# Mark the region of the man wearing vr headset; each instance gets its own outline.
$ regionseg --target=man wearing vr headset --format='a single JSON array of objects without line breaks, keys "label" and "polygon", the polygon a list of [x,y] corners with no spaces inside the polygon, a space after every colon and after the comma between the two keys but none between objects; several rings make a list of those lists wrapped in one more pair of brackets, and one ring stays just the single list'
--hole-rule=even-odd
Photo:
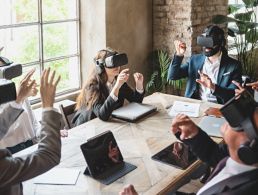
[{"label": "man wearing vr headset", "polygon": [[176,53],[170,65],[168,72],[168,79],[172,80],[176,80],[187,77],[188,79],[185,94],[186,98],[187,97],[223,104],[227,101],[234,96],[234,90],[236,87],[232,82],[233,79],[241,83],[241,67],[240,63],[236,60],[228,56],[225,46],[226,41],[224,36],[224,32],[220,27],[211,25],[207,27],[202,35],[197,37],[197,44],[203,47],[203,54],[192,55],[187,63],[181,65],[186,49],[186,45],[182,42],[177,40],[175,41]]},{"label": "man wearing vr headset", "polygon": [[[176,137],[189,146],[197,157],[214,168],[206,183],[197,193],[197,195],[226,194],[229,195],[256,195],[258,191],[258,107],[252,96],[246,91],[228,101],[220,110],[227,121],[221,128],[221,132],[223,136],[225,143],[221,144],[217,144],[188,117],[182,114],[178,115],[173,119],[171,131]],[[120,195],[135,195],[137,194],[133,186],[131,185],[124,188]],[[178,194],[182,195],[186,193],[178,192]]]},{"label": "man wearing vr headset", "polygon": [[79,125],[97,117],[105,121],[109,119],[111,115],[113,110],[123,106],[125,98],[130,102],[136,102],[141,103],[143,99],[144,95],[143,79],[144,79],[142,74],[137,72],[133,74],[136,86],[134,91],[127,83],[128,78],[129,80],[129,69],[125,69],[121,71],[121,66],[128,64],[127,54],[121,54],[109,48],[107,48],[98,52],[94,60],[95,66],[91,75],[84,85],[79,96],[78,95],[76,109],[77,111],[72,121],[75,125]]}]

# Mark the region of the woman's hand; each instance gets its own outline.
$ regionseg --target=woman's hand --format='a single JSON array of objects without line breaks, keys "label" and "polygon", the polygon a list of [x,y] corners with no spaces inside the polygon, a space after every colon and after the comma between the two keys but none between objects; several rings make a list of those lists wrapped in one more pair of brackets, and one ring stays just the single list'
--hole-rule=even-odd
[{"label": "woman's hand", "polygon": [[129,69],[125,69],[121,71],[117,77],[117,82],[116,80],[115,88],[121,89],[120,88],[125,82],[127,82],[127,79],[128,81],[130,75],[129,74]]},{"label": "woman's hand", "polygon": [[142,74],[137,72],[135,74],[134,72],[134,77],[136,85],[136,89],[139,90],[144,90],[143,84],[144,78]]},{"label": "woman's hand", "polygon": [[180,56],[184,56],[186,49],[186,44],[184,42],[177,40],[175,40],[174,43],[176,51],[176,55]]}]

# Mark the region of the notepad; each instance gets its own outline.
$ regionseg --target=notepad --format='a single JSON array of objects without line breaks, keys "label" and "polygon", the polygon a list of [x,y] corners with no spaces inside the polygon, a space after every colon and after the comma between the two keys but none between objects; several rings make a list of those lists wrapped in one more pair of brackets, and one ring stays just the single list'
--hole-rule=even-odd
[{"label": "notepad", "polygon": [[80,172],[80,170],[67,168],[54,168],[43,174],[38,176],[39,177],[34,178],[33,183],[38,184],[63,185],[75,185],[79,176]]},{"label": "notepad", "polygon": [[172,116],[176,116],[178,114],[184,114],[190,117],[199,117],[199,114],[200,104],[194,103],[185,102],[181,101],[175,101],[169,112],[169,115]]}]

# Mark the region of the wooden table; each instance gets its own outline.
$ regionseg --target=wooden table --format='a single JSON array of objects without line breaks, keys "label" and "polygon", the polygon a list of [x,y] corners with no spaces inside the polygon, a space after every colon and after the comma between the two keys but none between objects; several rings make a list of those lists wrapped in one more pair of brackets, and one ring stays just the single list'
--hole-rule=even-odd
[{"label": "wooden table", "polygon": [[[28,195],[32,194],[43,195],[51,194],[56,195],[60,194],[65,195],[80,195],[116,194],[127,184],[133,184],[139,193],[148,195],[155,194],[164,194],[170,190],[177,188],[179,183],[186,177],[190,175],[198,166],[201,162],[197,161],[184,171],[165,164],[152,160],[151,156],[178,139],[170,132],[172,118],[168,114],[166,108],[172,105],[175,100],[199,103],[201,104],[200,111],[200,116],[202,116],[204,111],[209,107],[220,107],[220,105],[191,99],[158,93],[154,93],[144,99],[144,103],[150,103],[158,106],[158,112],[135,123],[130,123],[112,119],[108,122],[104,122],[98,119],[95,119],[70,130],[68,138],[62,139],[62,158],[59,167],[72,168],[82,170],[76,185],[39,185],[33,184],[33,179],[24,183],[24,194]],[[86,167],[86,163],[80,149],[80,145],[85,142],[89,138],[110,129],[115,137],[125,160],[137,166],[137,169],[131,172],[110,185],[104,185],[83,174]],[[35,146],[17,154],[20,155],[30,152],[37,147]],[[193,119],[197,124],[201,117]],[[215,140],[220,141],[221,139]]]}]

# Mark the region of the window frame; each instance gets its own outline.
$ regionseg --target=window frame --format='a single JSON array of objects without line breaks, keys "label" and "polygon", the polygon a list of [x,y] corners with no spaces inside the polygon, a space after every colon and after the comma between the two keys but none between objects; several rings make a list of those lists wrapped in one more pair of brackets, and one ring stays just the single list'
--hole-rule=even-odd
[{"label": "window frame", "polygon": [[[71,19],[51,20],[47,21],[43,21],[43,10],[42,1],[44,0],[37,0],[38,4],[38,17],[36,22],[25,22],[17,24],[14,24],[0,25],[0,30],[3,29],[13,29],[23,27],[37,26],[38,28],[38,32],[39,38],[38,42],[39,52],[39,57],[37,61],[28,62],[23,64],[22,65],[23,68],[27,68],[33,66],[39,66],[40,75],[42,75],[44,68],[45,63],[53,62],[59,60],[67,59],[75,57],[77,57],[78,61],[77,67],[78,69],[78,77],[79,79],[78,88],[73,88],[62,91],[57,93],[56,96],[62,96],[79,90],[81,86],[82,79],[81,74],[81,51],[80,42],[81,38],[80,29],[81,31],[80,24],[81,20],[80,19],[80,0],[75,0],[76,6],[76,17]],[[77,38],[77,52],[73,54],[63,55],[57,57],[53,57],[45,59],[44,58],[44,35],[43,31],[44,25],[53,24],[61,24],[68,23],[71,22],[75,22],[76,24]],[[32,105],[41,101],[39,97],[30,101]]]}]

